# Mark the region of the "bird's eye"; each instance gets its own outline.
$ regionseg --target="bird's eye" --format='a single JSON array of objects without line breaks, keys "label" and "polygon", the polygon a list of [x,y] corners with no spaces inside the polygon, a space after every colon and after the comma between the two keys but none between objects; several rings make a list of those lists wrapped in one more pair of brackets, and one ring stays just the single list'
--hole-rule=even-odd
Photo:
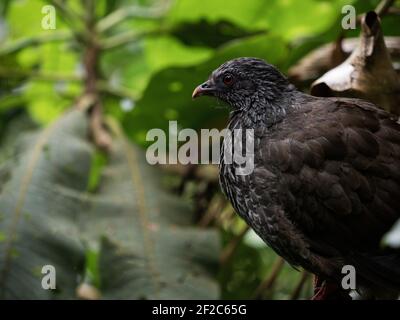
[{"label": "bird's eye", "polygon": [[228,74],[224,76],[223,79],[224,84],[229,86],[230,85],[233,83],[233,76],[229,74]]}]

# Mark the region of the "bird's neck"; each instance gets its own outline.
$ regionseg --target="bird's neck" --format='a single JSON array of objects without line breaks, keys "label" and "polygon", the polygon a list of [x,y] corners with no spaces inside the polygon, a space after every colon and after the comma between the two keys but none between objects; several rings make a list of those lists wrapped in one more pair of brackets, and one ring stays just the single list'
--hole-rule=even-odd
[{"label": "bird's neck", "polygon": [[230,128],[247,128],[266,127],[270,127],[284,120],[289,113],[296,109],[297,105],[295,101],[301,98],[302,93],[296,90],[293,86],[290,86],[278,93],[271,99],[271,95],[260,95],[251,100],[246,107],[241,109],[232,111],[230,115]]}]

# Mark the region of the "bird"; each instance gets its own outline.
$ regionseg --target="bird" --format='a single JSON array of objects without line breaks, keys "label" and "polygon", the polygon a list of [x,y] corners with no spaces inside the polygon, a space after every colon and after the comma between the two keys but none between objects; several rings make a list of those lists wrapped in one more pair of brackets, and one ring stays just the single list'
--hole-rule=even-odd
[{"label": "bird", "polygon": [[[382,238],[400,217],[400,127],[397,116],[389,113],[366,100],[336,97],[315,97],[299,91],[277,68],[262,59],[250,57],[241,57],[226,62],[213,71],[207,80],[195,88],[191,97],[210,96],[223,101],[230,109],[228,129],[252,130],[254,149],[253,157],[254,167],[250,174],[237,175],[238,163],[225,161],[223,146],[219,166],[219,178],[221,188],[235,210],[266,244],[295,268],[301,267],[315,275],[315,293],[312,299],[351,299],[352,291],[361,299],[396,299],[400,294],[400,253],[382,246]],[[356,289],[343,287],[343,266],[354,266]]]}]

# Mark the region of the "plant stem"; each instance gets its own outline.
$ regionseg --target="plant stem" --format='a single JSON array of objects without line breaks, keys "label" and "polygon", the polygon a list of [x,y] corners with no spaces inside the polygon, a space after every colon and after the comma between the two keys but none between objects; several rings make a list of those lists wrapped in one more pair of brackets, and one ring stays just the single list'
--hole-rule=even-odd
[{"label": "plant stem", "polygon": [[60,14],[60,16],[73,32],[73,35],[78,42],[83,43],[85,42],[85,38],[89,36],[86,29],[84,27],[84,18],[75,12],[69,7],[66,4],[66,3],[60,0],[50,0],[50,3],[57,9]]},{"label": "plant stem", "polygon": [[310,275],[307,271],[303,271],[301,274],[300,280],[299,281],[292,293],[290,297],[290,300],[297,300],[299,297],[305,284],[306,284],[308,279],[309,279]]},{"label": "plant stem", "polygon": [[168,10],[170,5],[170,1],[165,1],[163,5],[150,8],[146,8],[139,6],[130,6],[124,7],[114,11],[102,19],[97,23],[96,29],[100,34],[108,30],[118,24],[129,18],[155,19],[161,18]]},{"label": "plant stem", "polygon": [[83,80],[83,78],[75,75],[67,74],[51,73],[47,73],[40,71],[31,70],[15,69],[0,67],[0,77],[18,79],[25,78],[29,78],[46,81],[61,81],[74,82],[78,82]]},{"label": "plant stem", "polygon": [[250,227],[246,225],[239,234],[232,239],[224,249],[221,255],[220,262],[222,267],[226,266],[226,264],[230,261],[240,244],[247,232],[249,231]]},{"label": "plant stem", "polygon": [[72,34],[67,31],[52,31],[54,32],[39,35],[34,37],[20,39],[10,43],[4,46],[0,47],[0,56],[14,53],[31,46],[39,45],[45,43],[59,41],[66,41],[72,39]]},{"label": "plant stem", "polygon": [[266,279],[261,283],[255,291],[253,295],[253,299],[261,299],[263,295],[263,294],[266,290],[270,290],[274,286],[275,282],[284,266],[284,259],[278,256],[273,265],[271,271],[268,275]]},{"label": "plant stem", "polygon": [[375,10],[376,14],[381,17],[386,14],[391,6],[393,5],[394,1],[395,0],[382,0],[377,6]]},{"label": "plant stem", "polygon": [[103,49],[113,49],[133,42],[143,38],[143,37],[147,36],[156,35],[160,35],[166,32],[165,30],[157,29],[156,30],[152,30],[140,32],[132,31],[132,30],[122,33],[120,33],[114,36],[108,38],[103,41],[101,45]]},{"label": "plant stem", "polygon": [[98,91],[112,95],[118,97],[130,99],[134,101],[138,100],[138,95],[132,94],[132,90],[120,87],[111,87],[106,81],[100,80],[98,80],[96,86]]},{"label": "plant stem", "polygon": [[94,97],[94,102],[91,111],[90,124],[91,134],[95,144],[102,150],[107,151],[110,149],[112,141],[111,137],[103,125],[103,108],[100,96],[100,91],[98,90],[97,83],[101,77],[99,70],[99,62],[101,51],[101,49],[97,42],[97,34],[95,27],[96,19],[94,9],[94,0],[88,0],[85,2],[86,6],[86,33],[90,35],[86,40],[85,44],[85,48],[83,61],[85,69],[85,85],[84,96],[89,95]]}]

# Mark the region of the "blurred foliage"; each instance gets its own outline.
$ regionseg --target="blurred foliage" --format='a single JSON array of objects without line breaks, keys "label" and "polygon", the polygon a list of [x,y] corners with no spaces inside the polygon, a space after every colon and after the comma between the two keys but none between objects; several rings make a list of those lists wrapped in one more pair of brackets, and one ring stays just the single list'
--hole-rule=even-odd
[{"label": "blurred foliage", "polygon": [[[285,72],[312,49],[337,39],[342,31],[340,24],[342,5],[353,4],[359,14],[375,8],[379,0],[233,0],[228,2],[212,0],[137,0],[95,0],[94,12],[96,27],[91,39],[100,47],[97,88],[100,93],[105,113],[120,123],[126,135],[137,145],[146,146],[146,132],[153,128],[168,129],[168,120],[177,120],[180,128],[221,128],[225,126],[228,113],[227,107],[211,99],[191,100],[191,94],[194,87],[205,80],[213,69],[226,60],[240,56],[255,56],[266,59]],[[25,126],[32,128],[32,120],[39,126],[48,125],[74,104],[85,89],[85,71],[83,58],[86,46],[81,40],[85,35],[85,22],[92,12],[87,12],[85,1],[8,0],[0,2],[0,141],[3,155],[12,138]],[[252,298],[260,285],[268,277],[277,256],[252,233],[248,233],[238,245],[229,262],[218,271],[222,298]],[[102,286],[101,268],[108,268],[115,244],[104,241],[100,244],[109,255],[103,255],[89,247],[83,258],[87,260],[86,273],[94,285]],[[260,294],[265,298],[289,299],[301,274],[284,264],[274,288]],[[93,151],[86,186],[89,192],[96,195],[103,188],[102,173],[113,167],[101,152]],[[226,246],[239,235],[242,222],[237,218],[232,218],[230,224],[217,224],[222,233],[222,246]],[[43,30],[41,26],[43,15],[40,9],[49,2],[57,5],[57,30]],[[127,297],[136,286],[131,282],[120,292],[113,291],[121,279],[111,277],[107,283],[106,296]],[[383,19],[383,29],[386,35],[400,35],[400,18],[389,15]],[[195,185],[182,202],[192,199],[193,207],[199,205],[192,196],[201,189],[202,194],[219,192],[216,185],[207,193],[202,182]],[[114,271],[126,268],[133,260],[128,251]],[[308,283],[300,297],[309,297],[311,288]],[[348,30],[344,36],[357,36],[360,30]],[[4,164],[10,155],[0,157],[0,164]],[[63,6],[67,7],[69,15],[63,14]],[[143,294],[153,298],[151,291]],[[212,297],[218,296],[214,287]],[[107,219],[98,223],[109,223]],[[3,176],[0,170],[0,182]]]},{"label": "blurred foliage", "polygon": [[[106,168],[99,175],[98,168],[105,163],[94,149],[87,137],[88,121],[85,112],[73,110],[67,113],[49,126],[38,132],[27,132],[18,139],[14,153],[0,167],[0,271],[0,299],[30,299],[73,298],[78,286],[87,283],[97,286],[102,298],[165,299],[216,299],[220,292],[214,279],[219,249],[218,234],[213,230],[193,228],[189,205],[160,187],[161,176],[157,169],[147,164],[141,150],[130,145],[115,123],[115,139]],[[57,280],[56,290],[43,290],[41,268],[46,265],[52,265],[56,268]],[[97,183],[97,191],[92,191]]]}]

